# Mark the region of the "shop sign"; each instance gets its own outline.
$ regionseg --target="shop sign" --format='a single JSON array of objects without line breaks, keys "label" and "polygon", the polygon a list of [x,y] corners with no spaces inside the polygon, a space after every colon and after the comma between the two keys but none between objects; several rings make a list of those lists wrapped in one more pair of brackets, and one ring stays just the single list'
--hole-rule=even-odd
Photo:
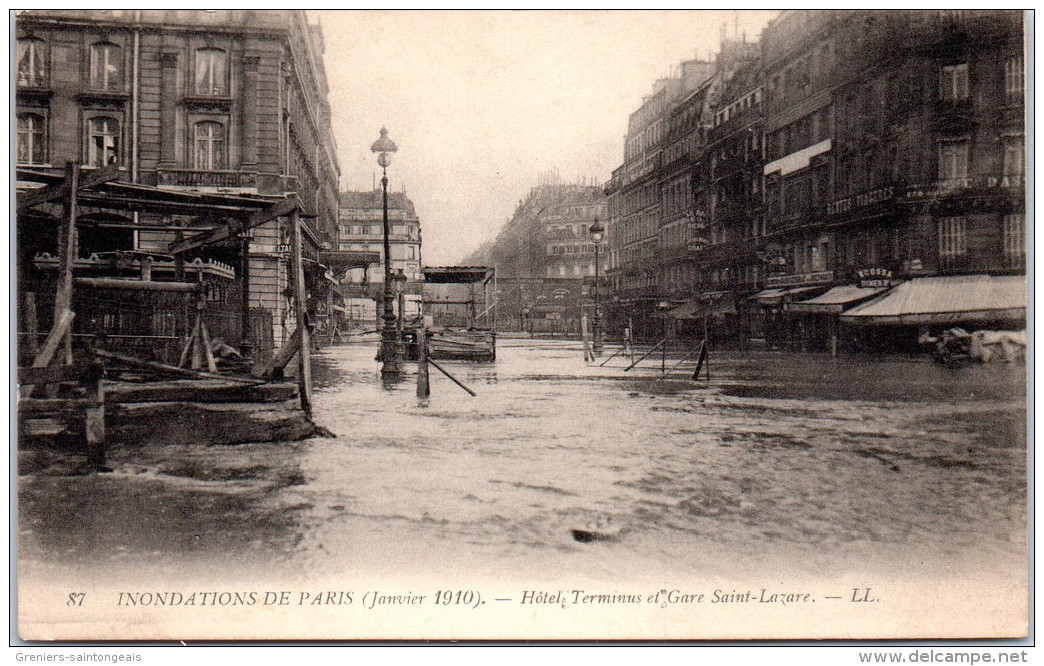
[{"label": "shop sign", "polygon": [[818,271],[818,272],[770,277],[765,278],[765,287],[771,287],[802,286],[831,283],[834,278],[833,271]]},{"label": "shop sign", "polygon": [[891,270],[883,268],[871,268],[867,269],[857,270],[858,286],[862,288],[867,288],[890,287],[894,285],[893,274]]},{"label": "shop sign", "polygon": [[895,193],[893,185],[837,200],[827,205],[827,211],[828,215],[836,215],[846,213],[852,210],[879,203],[892,199]]}]

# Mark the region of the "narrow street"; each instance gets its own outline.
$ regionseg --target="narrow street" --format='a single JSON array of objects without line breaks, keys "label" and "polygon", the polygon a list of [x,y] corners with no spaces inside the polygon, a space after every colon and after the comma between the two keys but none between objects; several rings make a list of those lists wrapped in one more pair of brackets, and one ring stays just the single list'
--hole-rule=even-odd
[{"label": "narrow street", "polygon": [[[530,584],[572,577],[608,580],[735,580],[755,573],[766,581],[846,576],[931,577],[996,572],[1024,576],[1026,541],[1025,367],[1001,363],[949,369],[922,359],[878,356],[832,360],[826,355],[749,352],[712,353],[710,386],[679,372],[660,382],[659,358],[625,374],[621,357],[603,367],[583,362],[578,342],[502,340],[496,364],[445,363],[446,367],[479,395],[473,399],[432,368],[432,396],[423,402],[416,397],[412,363],[402,384],[382,389],[372,343],[331,346],[317,354],[314,418],[336,436],[295,443],[208,447],[125,448],[110,455],[112,474],[62,477],[60,467],[45,467],[20,477],[18,543],[22,576],[71,575],[169,576],[349,580],[360,575],[406,581],[514,580]],[[575,533],[596,535],[587,543]]]}]

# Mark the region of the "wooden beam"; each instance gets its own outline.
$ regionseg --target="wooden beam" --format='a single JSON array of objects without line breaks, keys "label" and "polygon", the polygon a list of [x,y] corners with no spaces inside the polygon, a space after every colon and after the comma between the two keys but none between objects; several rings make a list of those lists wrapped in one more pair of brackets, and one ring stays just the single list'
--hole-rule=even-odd
[{"label": "wooden beam", "polygon": [[[59,270],[53,313],[60,313],[71,310],[73,287],[73,269],[77,253],[78,242],[76,226],[77,210],[77,196],[79,187],[80,165],[71,162],[66,165],[66,175],[65,182],[69,187],[64,204],[63,218],[58,237],[58,250]],[[66,335],[66,363],[72,362],[71,329]]]},{"label": "wooden beam", "polygon": [[215,379],[256,385],[264,382],[254,378],[248,378],[190,370],[173,366],[147,361],[130,356],[104,350],[96,350],[95,353],[98,357],[117,361],[138,367],[172,375],[200,379]]},{"label": "wooden beam", "polygon": [[[47,186],[26,192],[18,200],[17,211],[21,212],[34,206],[65,198],[73,190],[84,189],[117,179],[120,174],[118,165],[110,165],[100,169],[83,173],[72,183],[69,179],[69,167],[66,168],[66,178],[59,184]],[[78,172],[80,165],[75,165]]]},{"label": "wooden beam", "polygon": [[143,291],[155,291],[192,293],[201,291],[202,287],[199,283],[177,282],[145,281],[137,279],[97,278],[77,277],[73,280],[75,284],[98,288]]},{"label": "wooden beam", "polygon": [[72,311],[66,309],[62,313],[51,330],[40,351],[37,355],[33,362],[32,367],[45,367],[49,365],[60,344],[61,344],[70,328],[75,315]]},{"label": "wooden beam", "polygon": [[297,311],[297,329],[300,333],[299,366],[299,390],[302,408],[305,412],[310,414],[312,398],[311,389],[311,365],[310,361],[311,343],[311,333],[308,320],[308,305],[302,254],[302,244],[300,212],[295,208],[290,214],[290,232],[292,249],[291,254],[293,262],[293,276],[295,296],[295,303]]},{"label": "wooden beam", "polygon": [[301,336],[300,333],[300,325],[294,331],[288,341],[282,346],[277,351],[270,362],[261,370],[260,375],[267,378],[273,376],[277,372],[281,372],[293,357],[300,347]]},{"label": "wooden beam", "polygon": [[180,241],[174,241],[168,245],[168,253],[179,254],[229,238],[260,225],[272,219],[283,216],[299,210],[300,205],[297,197],[291,197],[283,200],[267,208],[251,214],[247,219],[240,221],[232,221],[210,230]]},{"label": "wooden beam", "polygon": [[200,322],[200,328],[202,335],[202,342],[205,359],[208,367],[208,371],[212,373],[217,373],[217,368],[216,363],[211,346],[211,340],[204,321],[201,317]]},{"label": "wooden beam", "polygon": [[84,371],[81,366],[73,365],[56,365],[54,366],[18,368],[18,382],[22,385],[41,385],[78,380]]}]

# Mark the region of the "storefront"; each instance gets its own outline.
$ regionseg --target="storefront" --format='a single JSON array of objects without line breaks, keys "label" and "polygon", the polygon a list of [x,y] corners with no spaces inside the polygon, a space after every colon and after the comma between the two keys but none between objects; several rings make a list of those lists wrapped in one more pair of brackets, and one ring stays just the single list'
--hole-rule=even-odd
[{"label": "storefront", "polygon": [[919,336],[926,333],[933,334],[955,327],[976,330],[1021,329],[1026,327],[1026,276],[963,275],[916,278],[904,282],[878,297],[856,306],[840,315],[839,322],[844,327],[852,327],[848,334],[863,350],[887,350],[916,351]]}]

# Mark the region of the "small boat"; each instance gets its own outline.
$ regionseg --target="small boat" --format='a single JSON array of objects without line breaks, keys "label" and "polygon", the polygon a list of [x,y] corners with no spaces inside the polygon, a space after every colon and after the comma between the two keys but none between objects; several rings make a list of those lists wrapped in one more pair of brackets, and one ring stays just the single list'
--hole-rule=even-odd
[{"label": "small boat", "polygon": [[429,334],[428,351],[430,357],[435,359],[466,360],[485,362],[491,362],[496,360],[496,333],[490,330],[472,329],[462,331],[448,330],[434,331]]}]

